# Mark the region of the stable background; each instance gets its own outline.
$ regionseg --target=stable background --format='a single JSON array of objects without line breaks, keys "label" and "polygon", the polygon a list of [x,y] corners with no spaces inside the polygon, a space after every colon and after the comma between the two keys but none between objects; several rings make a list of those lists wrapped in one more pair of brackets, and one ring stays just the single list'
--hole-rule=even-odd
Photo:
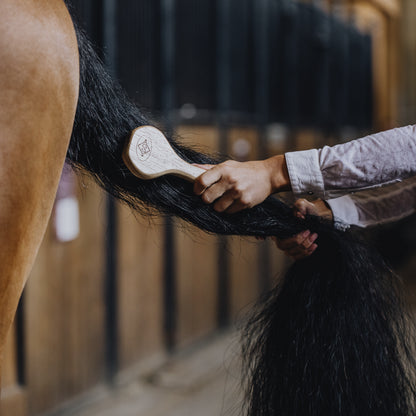
[{"label": "stable background", "polygon": [[[256,159],[283,152],[337,143],[396,126],[415,123],[416,97],[416,1],[410,0],[93,0],[72,2],[73,11],[92,39],[111,73],[118,78],[130,95],[163,129],[175,133],[187,143],[240,160]],[[79,231],[65,242],[59,241],[61,214],[55,209],[36,263],[21,301],[9,342],[2,382],[2,414],[16,416],[59,414],[61,409],[75,406],[99,386],[119,386],[144,374],[190,346],[209,340],[212,335],[236,325],[262,293],[271,287],[288,260],[269,242],[208,235],[173,218],[139,216],[110,198],[84,175],[72,179],[65,175],[56,202],[68,197],[79,202]],[[414,218],[370,233],[398,270],[404,274],[411,304],[415,279],[412,253],[416,247]],[[69,228],[77,228],[76,215],[71,211]]]}]

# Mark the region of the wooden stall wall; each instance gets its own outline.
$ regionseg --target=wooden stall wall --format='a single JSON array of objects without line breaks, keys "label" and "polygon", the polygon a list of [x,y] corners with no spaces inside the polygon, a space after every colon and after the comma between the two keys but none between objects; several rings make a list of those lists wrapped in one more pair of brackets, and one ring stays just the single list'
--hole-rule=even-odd
[{"label": "wooden stall wall", "polygon": [[378,0],[373,1],[353,0],[351,3],[352,16],[356,21],[359,28],[364,32],[371,34],[373,46],[373,66],[374,70],[373,74],[374,108],[374,128],[377,130],[386,130],[396,125],[398,120],[398,74],[399,62],[397,53],[399,44],[398,33],[398,25],[397,21],[399,17],[400,7],[400,3],[395,0]]},{"label": "wooden stall wall", "polygon": [[52,223],[49,228],[24,295],[25,380],[28,387],[28,402],[29,414],[39,414],[95,386],[104,379],[105,363],[105,308],[103,296],[105,223],[103,193],[87,179],[80,179],[83,185],[87,184],[79,198],[80,204],[80,236],[69,244],[56,242]]},{"label": "wooden stall wall", "polygon": [[[17,415],[39,415],[63,405],[107,381],[106,333],[107,327],[105,281],[106,195],[85,177],[79,177],[77,190],[80,207],[80,236],[72,242],[62,243],[56,241],[53,218],[50,224],[24,294],[23,307],[23,335],[18,338],[16,328],[11,332],[3,379],[3,413]],[[161,363],[166,357],[164,325],[163,274],[165,260],[163,219],[157,216],[150,220],[132,213],[129,208],[118,204],[117,258],[117,370],[116,375],[119,382],[130,380],[138,374]],[[211,335],[217,330],[219,323],[219,269],[218,258],[220,246],[217,238],[175,219],[174,246],[176,316],[175,347],[181,348]],[[265,243],[235,237],[229,239],[227,255],[229,266],[229,287],[228,308],[232,318],[238,318],[246,307],[256,299],[260,285],[259,247]],[[177,129],[183,140],[209,152],[217,153],[219,133],[215,127],[203,126],[182,126]],[[230,129],[230,153],[238,152],[238,140],[251,149],[244,158],[253,158],[257,151],[257,134],[254,128]],[[17,339],[24,344],[17,347]]]},{"label": "wooden stall wall", "polygon": [[[399,56],[399,99],[398,116],[400,125],[415,125],[416,115],[416,27],[414,23],[416,20],[416,2],[413,0],[402,0],[402,10],[400,15],[399,28],[400,43]],[[410,249],[410,254],[402,264],[399,271],[399,275],[403,278],[406,288],[407,300],[410,305],[410,310],[414,319],[416,319],[416,265],[415,246],[411,242]],[[404,225],[406,234],[416,226],[415,220],[410,218],[409,223]]]},{"label": "wooden stall wall", "polygon": [[6,348],[5,357],[6,358],[1,381],[2,381],[2,388],[0,406],[0,415],[26,416],[28,414],[27,409],[27,390],[19,376],[19,363],[16,325],[14,325],[9,334]]},{"label": "wooden stall wall", "polygon": [[[105,217],[103,211],[103,193],[86,178],[81,178],[78,197],[80,206],[80,236],[73,241],[64,243],[56,241],[53,219],[51,220],[24,293],[20,312],[24,316],[19,329],[23,333],[17,338],[16,324],[9,337],[9,347],[4,376],[4,400],[2,404],[2,414],[9,415],[40,414],[92,388],[104,380],[105,370],[105,309],[103,291],[104,266]],[[20,411],[7,398],[13,391],[18,396],[24,392],[19,405]],[[15,345],[18,338],[21,345]],[[19,354],[19,363],[15,357]]]},{"label": "wooden stall wall", "polygon": [[[229,288],[230,315],[232,319],[243,318],[245,312],[247,312],[247,307],[257,299],[260,292],[260,282],[258,256],[259,254],[259,242],[252,237],[229,237],[229,274],[230,290]],[[255,128],[245,127],[236,127],[228,129],[228,154],[235,159],[240,161],[255,160],[259,159],[258,140],[258,133]]]},{"label": "wooden stall wall", "polygon": [[140,366],[158,363],[164,356],[163,319],[163,266],[164,262],[163,229],[163,220],[159,217],[148,218],[135,214],[126,206],[118,203],[118,269],[117,282],[118,362],[119,370],[127,375]]},{"label": "wooden stall wall", "polygon": [[416,78],[414,75],[416,72],[416,25],[414,24],[416,17],[416,2],[413,0],[403,0],[403,9],[401,15],[401,23],[399,26],[400,30],[399,32],[401,41],[400,43],[399,66],[399,116],[400,124],[412,124],[415,122],[416,108]]},{"label": "wooden stall wall", "polygon": [[[195,227],[185,224],[180,220],[175,219],[174,243],[176,288],[176,301],[177,309],[175,343],[177,347],[188,345],[213,332],[217,326],[218,294],[218,238],[201,231]],[[180,126],[177,132],[184,142],[196,147],[203,151],[215,154],[218,150],[218,132],[215,128],[208,126]]]},{"label": "wooden stall wall", "polygon": [[[115,298],[116,358],[115,379],[121,382],[141,374],[142,370],[158,364],[169,356],[168,347],[182,348],[209,336],[225,323],[240,318],[262,291],[276,281],[281,270],[288,261],[271,241],[262,242],[236,237],[223,239],[206,234],[175,219],[172,243],[174,284],[172,293],[173,305],[166,304],[166,229],[164,219],[157,217],[150,224],[147,218],[133,215],[129,209],[117,203],[116,276],[117,280]],[[79,237],[70,243],[56,242],[52,221],[49,227],[24,295],[21,314],[10,334],[3,379],[2,415],[25,416],[40,415],[55,409],[103,384],[109,383],[107,345],[108,320],[105,288],[107,223],[106,195],[83,176],[78,181],[81,225]],[[395,80],[390,78],[393,53],[389,37],[396,24],[397,15],[379,6],[383,2],[345,0],[344,5],[354,5],[357,21],[364,30],[375,30],[378,37],[374,44],[376,71],[375,79],[378,104],[376,111],[377,128],[388,127],[394,122]],[[219,129],[215,117],[204,125],[178,123],[177,133],[185,141],[215,152],[220,148],[239,160],[255,159],[264,155],[262,131],[254,124],[226,125],[223,118]],[[290,131],[283,124],[266,126],[266,153],[273,154],[288,150],[313,147],[326,138],[306,128]],[[165,321],[167,312],[173,312],[173,345],[168,345]],[[147,1],[149,16],[159,12],[152,9],[153,2]],[[135,88],[135,79],[129,79],[131,91]],[[335,0],[324,3],[330,10]],[[143,14],[143,21],[147,21],[148,14]],[[151,64],[146,72],[153,73]],[[156,98],[149,95],[151,104]],[[154,42],[160,41],[155,33]]]}]

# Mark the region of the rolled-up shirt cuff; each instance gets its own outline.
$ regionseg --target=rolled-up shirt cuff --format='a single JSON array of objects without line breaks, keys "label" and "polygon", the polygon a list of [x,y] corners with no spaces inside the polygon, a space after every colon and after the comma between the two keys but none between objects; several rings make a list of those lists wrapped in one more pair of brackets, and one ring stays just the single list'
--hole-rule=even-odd
[{"label": "rolled-up shirt cuff", "polygon": [[360,226],[359,217],[358,211],[352,199],[347,195],[338,198],[332,199],[326,201],[330,207],[332,211],[336,228],[343,229],[349,228],[350,225],[356,225]]},{"label": "rolled-up shirt cuff", "polygon": [[324,199],[325,195],[324,183],[322,174],[319,163],[318,152],[315,148],[310,150],[285,153],[285,157],[287,166],[292,189],[292,191],[296,197],[311,197]]}]

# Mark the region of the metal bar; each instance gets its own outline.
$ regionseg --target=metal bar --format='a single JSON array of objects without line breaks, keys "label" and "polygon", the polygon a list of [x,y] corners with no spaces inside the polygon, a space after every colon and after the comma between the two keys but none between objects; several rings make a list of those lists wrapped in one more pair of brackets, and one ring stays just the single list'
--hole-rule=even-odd
[{"label": "metal bar", "polygon": [[255,85],[256,97],[255,95],[256,104],[255,108],[257,117],[257,125],[259,130],[260,146],[260,157],[266,157],[266,151],[265,128],[267,123],[269,111],[269,35],[269,11],[268,13],[269,0],[255,0],[253,14],[254,16],[254,30],[253,32],[255,48]]},{"label": "metal bar", "polygon": [[26,370],[25,347],[26,338],[25,335],[24,319],[25,305],[25,293],[24,291],[19,301],[18,307],[16,313],[15,321],[16,325],[16,351],[17,373],[17,381],[19,385],[23,386],[26,382],[26,375],[25,368]]},{"label": "metal bar", "polygon": [[[259,153],[259,158],[263,159],[268,156],[266,127],[269,116],[269,13],[269,0],[257,0],[253,2],[254,29],[253,32],[255,49],[255,89],[256,93],[255,98],[255,108],[257,124]],[[270,289],[270,255],[267,243],[258,244],[258,258],[259,290],[261,293]],[[274,91],[275,94],[280,92]]]},{"label": "metal bar", "polygon": [[[229,60],[230,56],[230,47],[229,30],[228,30],[230,23],[230,0],[217,0],[217,119],[221,128],[226,126],[230,103],[230,64]],[[227,153],[226,140],[222,140],[220,143],[220,151],[223,153]]]},{"label": "metal bar", "polygon": [[[107,378],[110,383],[113,383],[118,369],[118,352],[117,335],[118,331],[117,300],[117,267],[118,263],[117,254],[117,207],[114,198],[108,194],[106,204],[107,225],[106,234],[106,265],[105,288],[106,312],[106,350]],[[109,72],[114,76],[116,75],[117,49],[117,25],[116,21],[117,5],[117,0],[103,0],[102,7],[103,11],[102,20],[102,44],[105,52],[104,61]]]},{"label": "metal bar", "polygon": [[[164,117],[166,133],[169,135],[173,134],[174,126],[172,112],[174,105],[174,82],[175,26],[175,0],[161,0],[161,102],[162,112]],[[176,342],[177,317],[176,294],[176,276],[175,269],[176,267],[174,245],[174,220],[170,217],[165,218],[164,235],[164,323],[165,345],[168,350],[172,350]]]},{"label": "metal bar", "polygon": [[[230,45],[228,28],[230,21],[230,0],[217,0],[217,100],[217,108],[216,115],[219,134],[219,153],[225,155],[228,153],[228,136],[227,119],[230,102],[230,80],[229,67]],[[230,296],[229,265],[228,257],[229,245],[227,237],[223,236],[218,236],[218,300],[217,321],[218,327],[224,327],[229,323],[230,315],[230,311],[229,300]]]},{"label": "metal bar", "polygon": [[103,39],[103,46],[105,53],[104,61],[107,68],[114,77],[116,75],[117,51],[117,0],[103,0],[103,34],[102,32]]},{"label": "metal bar", "polygon": [[312,14],[313,18],[312,25],[316,32],[313,36],[316,36],[316,52],[320,58],[316,65],[315,71],[317,72],[316,84],[317,84],[315,103],[317,109],[315,115],[317,122],[314,129],[322,131],[318,135],[318,140],[322,141],[318,145],[324,145],[330,137],[330,123],[329,94],[330,58],[329,53],[330,49],[331,29],[329,16],[323,10],[323,4],[319,1],[314,3],[317,10]]},{"label": "metal bar", "polygon": [[106,311],[106,348],[107,376],[110,383],[113,382],[118,369],[118,357],[117,330],[118,326],[117,307],[117,237],[117,209],[114,197],[108,196],[106,203],[107,226],[106,231],[106,264],[105,287]]},{"label": "metal bar", "polygon": [[173,128],[173,123],[172,112],[174,105],[174,79],[175,47],[175,0],[161,0],[161,82],[162,86],[161,91],[161,99],[163,114],[166,119],[167,127]]}]

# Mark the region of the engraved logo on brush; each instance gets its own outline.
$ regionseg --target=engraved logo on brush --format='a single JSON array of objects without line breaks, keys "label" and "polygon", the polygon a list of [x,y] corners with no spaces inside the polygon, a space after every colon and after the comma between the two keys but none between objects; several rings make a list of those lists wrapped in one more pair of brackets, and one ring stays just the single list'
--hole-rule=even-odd
[{"label": "engraved logo on brush", "polygon": [[137,145],[136,149],[136,153],[139,159],[143,161],[147,160],[150,156],[152,151],[152,143],[150,138],[141,138]]}]

